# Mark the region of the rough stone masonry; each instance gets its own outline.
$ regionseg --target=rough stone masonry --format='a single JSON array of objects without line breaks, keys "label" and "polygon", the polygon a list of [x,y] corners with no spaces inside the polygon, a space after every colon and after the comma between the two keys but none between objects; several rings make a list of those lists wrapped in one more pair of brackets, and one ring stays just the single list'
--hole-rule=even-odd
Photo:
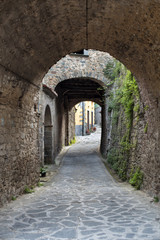
[{"label": "rough stone masonry", "polygon": [[0,139],[1,145],[0,157],[1,171],[0,183],[1,185],[1,202],[4,203],[11,198],[13,194],[22,192],[24,185],[34,184],[38,181],[39,161],[39,150],[37,141],[38,137],[38,92],[43,77],[50,67],[67,54],[73,52],[83,49],[94,49],[110,53],[128,67],[136,77],[141,90],[141,95],[143,100],[151,109],[148,115],[148,135],[143,138],[144,149],[148,149],[143,156],[138,157],[143,159],[149,175],[149,184],[146,183],[153,192],[159,192],[160,181],[159,177],[160,161],[160,140],[159,136],[160,132],[160,110],[159,101],[160,83],[159,79],[160,73],[160,47],[159,45],[160,33],[159,25],[160,21],[160,3],[156,0],[135,0],[134,2],[126,0],[119,1],[115,0],[101,1],[92,0],[86,1],[71,0],[51,1],[52,0],[41,1],[35,0],[31,1],[27,1],[22,4],[20,0],[13,2],[6,0],[1,3],[0,8],[0,89],[0,131],[1,135]]}]

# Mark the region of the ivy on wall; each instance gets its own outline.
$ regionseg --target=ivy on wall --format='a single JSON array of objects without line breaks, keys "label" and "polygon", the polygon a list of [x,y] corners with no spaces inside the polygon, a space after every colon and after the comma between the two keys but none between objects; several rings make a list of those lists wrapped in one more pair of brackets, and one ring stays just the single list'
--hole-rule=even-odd
[{"label": "ivy on wall", "polygon": [[[109,164],[114,170],[122,180],[127,180],[128,161],[131,149],[134,147],[131,143],[131,133],[133,122],[133,117],[136,116],[138,121],[139,116],[138,115],[140,107],[140,98],[138,86],[134,77],[132,73],[120,62],[115,60],[116,61],[111,61],[107,63],[105,70],[104,68],[104,73],[105,77],[109,80],[112,86],[109,91],[108,108],[108,112],[111,116],[112,132],[112,136],[111,141],[112,143],[108,153],[107,160]],[[135,169],[136,176],[132,181],[130,176],[130,183],[137,179],[138,179],[137,175],[141,173],[140,168],[138,171]],[[141,186],[135,184],[135,185],[138,190]],[[132,179],[134,175],[132,172]]]}]

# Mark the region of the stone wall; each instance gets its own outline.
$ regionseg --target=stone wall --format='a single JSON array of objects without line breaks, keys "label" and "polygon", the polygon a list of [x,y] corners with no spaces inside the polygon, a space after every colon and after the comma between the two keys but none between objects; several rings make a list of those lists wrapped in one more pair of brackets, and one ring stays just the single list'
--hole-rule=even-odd
[{"label": "stone wall", "polygon": [[[65,81],[69,79],[75,79],[79,78],[83,79],[85,84],[85,79],[88,78],[100,84],[100,86],[106,86],[104,85],[108,83],[108,80],[104,75],[103,71],[105,67],[107,62],[112,58],[108,53],[103,52],[89,49],[88,52],[88,56],[78,55],[73,54],[67,55],[50,68],[50,69],[43,79],[43,83],[49,87],[53,91],[55,91],[61,82]],[[104,115],[103,133],[102,136],[103,142],[102,140],[103,145],[101,149],[102,150],[103,148],[103,152],[106,152],[106,119]],[[69,144],[70,140],[69,133],[70,129],[66,130],[66,139],[64,143]],[[72,102],[74,103],[70,103],[71,107],[73,107],[77,102]],[[67,121],[67,117],[68,113],[67,112],[65,113],[66,119],[66,123]],[[81,99],[81,101],[88,100],[86,94],[86,99]],[[67,103],[67,99],[66,98],[65,103],[66,104]],[[86,127],[85,126],[85,130],[84,133],[86,131]],[[96,98],[95,101],[96,103]]]},{"label": "stone wall", "polygon": [[33,185],[37,183],[39,178],[39,155],[38,140],[38,113],[37,94],[39,89],[35,86],[30,84],[22,79],[18,76],[12,73],[1,67],[0,70],[0,166],[1,164],[0,173],[0,205],[5,203],[10,200],[14,196],[19,194],[23,192],[25,186]]},{"label": "stone wall", "polygon": [[54,163],[55,149],[55,135],[53,131],[53,127],[55,126],[55,120],[54,116],[55,112],[55,99],[50,98],[50,97],[41,90],[40,95],[39,103],[40,109],[40,113],[39,130],[39,140],[40,150],[40,154],[42,165],[44,164],[44,137],[45,119],[45,115],[46,107],[48,106],[50,110],[51,114],[51,125],[53,126],[52,129],[52,157],[51,162]]},{"label": "stone wall", "polygon": [[[101,1],[88,1],[86,6],[86,1],[73,0],[65,1],[41,1],[41,5],[38,0],[26,1],[22,4],[18,1],[12,1],[6,0],[1,3],[0,16],[1,25],[0,48],[0,60],[1,64],[0,71],[0,78],[2,89],[0,89],[0,121],[1,142],[0,161],[2,166],[1,173],[2,198],[1,202],[5,202],[15,192],[20,192],[25,184],[29,184],[33,177],[33,183],[36,181],[38,173],[32,169],[37,169],[37,158],[38,150],[37,146],[38,118],[34,109],[34,103],[37,107],[36,97],[38,89],[31,82],[40,86],[42,78],[49,68],[65,55],[72,52],[85,48],[97,49],[108,52],[125,64],[134,74],[137,78],[142,92],[141,96],[148,105],[150,110],[145,116],[148,127],[148,132],[142,137],[145,144],[144,164],[149,177],[153,181],[146,183],[151,188],[159,184],[159,179],[158,175],[160,160],[159,154],[160,148],[159,136],[160,132],[160,112],[159,101],[160,83],[159,79],[160,73],[159,45],[160,33],[159,29],[160,15],[160,3],[156,0],[130,1],[126,0],[120,1],[115,0]],[[58,146],[63,142],[62,133],[65,121],[63,121],[64,116],[58,114],[57,122],[60,119],[60,124],[57,133],[60,142]],[[139,147],[138,156],[140,159],[144,149]],[[17,180],[17,171],[21,178]],[[60,104],[56,103],[57,111]],[[64,79],[68,78],[64,72]],[[24,162],[22,168],[18,167]],[[139,141],[141,146],[142,142],[139,137]],[[60,81],[57,76],[57,83]],[[94,78],[99,79],[97,75]]]},{"label": "stone wall", "polygon": [[159,112],[159,107],[158,98],[155,102],[155,99],[147,97],[147,93],[143,87],[139,83],[139,87],[141,99],[139,119],[138,123],[134,117],[131,139],[134,144],[136,140],[136,145],[131,152],[130,159],[130,165],[137,165],[141,168],[144,173],[144,177],[143,184],[142,188],[146,191],[151,195],[158,195],[160,198],[160,177],[159,170],[160,172],[159,149],[159,124],[158,120]]},{"label": "stone wall", "polygon": [[[122,179],[124,180],[125,170],[127,174],[126,178],[128,181],[131,176],[132,169],[140,168],[143,174],[143,183],[141,187],[144,191],[148,192],[152,196],[160,196],[160,180],[159,171],[160,167],[159,154],[159,149],[158,145],[159,141],[159,133],[158,135],[159,124],[157,121],[159,113],[159,107],[158,98],[156,102],[155,99],[150,96],[149,99],[148,94],[144,87],[137,81],[138,83],[140,98],[139,100],[134,99],[134,107],[137,103],[140,107],[138,112],[133,111],[133,121],[132,121],[129,145],[127,146],[128,150],[121,150],[124,137],[127,130],[124,109],[120,104],[120,109],[117,116],[117,121],[116,123],[113,116],[114,114],[114,108],[111,112],[108,107],[107,116],[107,120],[108,124],[107,127],[108,153],[107,158],[109,163],[113,162],[112,168],[115,169]],[[110,91],[114,92],[118,89],[116,83]],[[122,171],[124,171],[124,176],[122,176]],[[115,153],[117,151],[118,155],[117,157]],[[109,94],[108,96],[108,102],[109,100]]]},{"label": "stone wall", "polygon": [[63,96],[59,96],[59,98],[50,90],[52,89],[48,89],[48,93],[43,90],[43,85],[41,88],[39,99],[40,112],[39,131],[39,135],[40,155],[40,160],[42,165],[44,165],[44,138],[45,118],[45,111],[47,106],[49,106],[51,113],[51,122],[52,142],[52,159],[50,163],[54,164],[55,163],[55,159],[58,154],[60,151],[63,145],[65,145],[65,135],[66,123],[64,107],[63,102]]},{"label": "stone wall", "polygon": [[[112,58],[108,53],[103,52],[89,49],[88,52],[88,56],[80,55],[73,54],[67,55],[50,68],[50,69],[43,79],[43,83],[50,88],[53,92],[57,90],[59,100],[60,98],[61,91],[59,88],[60,84],[65,81],[72,79],[76,82],[77,79],[83,79],[85,85],[85,79],[89,79],[95,82],[99,83],[99,87],[104,86],[109,82],[107,78],[104,75],[103,71],[105,67],[107,62]],[[69,116],[69,112],[74,105],[78,103],[78,100],[68,104],[68,98],[64,99],[65,123],[69,126],[69,121],[68,123]],[[104,114],[102,119],[104,119],[103,123],[102,146],[103,152],[106,152],[106,119]],[[65,130],[65,144],[68,145],[70,141],[69,133],[71,129],[66,127]],[[86,99],[81,99],[82,102],[88,100],[86,93]],[[97,100],[95,98],[95,103]],[[94,101],[94,98],[91,100]],[[63,95],[62,98],[63,100]]]}]

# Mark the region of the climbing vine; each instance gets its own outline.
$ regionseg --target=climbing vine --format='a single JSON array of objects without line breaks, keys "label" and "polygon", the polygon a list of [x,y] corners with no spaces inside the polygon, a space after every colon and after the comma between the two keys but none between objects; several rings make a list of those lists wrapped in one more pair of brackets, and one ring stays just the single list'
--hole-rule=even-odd
[{"label": "climbing vine", "polygon": [[131,171],[129,183],[138,190],[139,190],[142,184],[143,180],[143,174],[139,167],[135,170],[132,169]]},{"label": "climbing vine", "polygon": [[[112,146],[108,153],[107,160],[109,164],[114,170],[122,180],[127,180],[127,169],[128,161],[130,150],[133,146],[131,143],[131,133],[133,122],[133,118],[136,114],[138,122],[138,115],[140,107],[139,102],[140,98],[139,93],[138,86],[135,79],[133,75],[130,71],[126,69],[124,65],[118,61],[114,60],[116,61],[108,62],[104,70],[104,74],[109,80],[112,84],[112,88],[110,91],[110,95],[108,101],[108,112],[111,116],[112,132]],[[123,128],[123,132],[121,129],[118,128]]]}]

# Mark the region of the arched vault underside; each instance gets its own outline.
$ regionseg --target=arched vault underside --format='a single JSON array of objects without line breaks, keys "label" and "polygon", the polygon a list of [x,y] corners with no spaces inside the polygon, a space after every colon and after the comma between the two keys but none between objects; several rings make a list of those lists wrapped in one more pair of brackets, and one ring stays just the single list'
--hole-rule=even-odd
[{"label": "arched vault underside", "polygon": [[60,82],[55,89],[59,96],[60,93],[64,98],[65,100],[67,97],[67,101],[69,109],[70,109],[76,104],[83,101],[91,101],[95,102],[101,106],[103,105],[103,103],[105,92],[100,84],[90,79],[84,78],[79,78],[75,79],[70,79]]},{"label": "arched vault underside", "polygon": [[42,78],[51,66],[68,53],[74,52],[81,49],[95,49],[107,52],[122,62],[132,71],[139,81],[144,82],[148,91],[155,95],[159,95],[160,85],[159,81],[160,71],[160,47],[159,43],[160,35],[160,2],[156,0],[137,0],[133,1],[123,0],[103,0],[99,1],[95,0],[70,0],[66,1],[64,0],[56,1],[48,0],[44,1],[40,0],[24,1],[1,1],[0,8],[0,62],[1,66],[19,76],[22,80],[32,82],[39,84]]}]

